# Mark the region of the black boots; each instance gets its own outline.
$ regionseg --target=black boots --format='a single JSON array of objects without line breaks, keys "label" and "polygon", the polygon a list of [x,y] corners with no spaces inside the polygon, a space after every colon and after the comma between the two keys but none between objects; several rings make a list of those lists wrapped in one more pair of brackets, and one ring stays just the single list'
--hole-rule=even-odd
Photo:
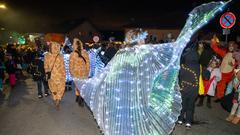
[{"label": "black boots", "polygon": [[84,101],[82,97],[80,97],[78,101],[79,106],[84,107]]},{"label": "black boots", "polygon": [[84,101],[82,97],[80,96],[76,96],[76,102],[77,102],[79,106],[84,107]]},{"label": "black boots", "polygon": [[208,108],[212,108],[211,103],[211,96],[208,96],[207,99],[207,106]]},{"label": "black boots", "polygon": [[217,99],[213,101],[216,103],[219,103],[223,100],[221,99]]},{"label": "black boots", "polygon": [[203,106],[204,96],[199,96],[199,101],[197,105],[199,107]]},{"label": "black boots", "polygon": [[[199,101],[197,105],[199,107],[203,106],[204,98],[204,96],[200,96],[199,99]],[[212,108],[211,103],[211,96],[207,96],[207,106],[208,108]]]},{"label": "black boots", "polygon": [[80,96],[76,96],[75,102],[78,102]]}]

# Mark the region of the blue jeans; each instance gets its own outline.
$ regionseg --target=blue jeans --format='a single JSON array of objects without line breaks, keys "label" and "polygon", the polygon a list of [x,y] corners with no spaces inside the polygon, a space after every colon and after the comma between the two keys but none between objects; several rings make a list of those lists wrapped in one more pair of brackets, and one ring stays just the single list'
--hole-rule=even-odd
[{"label": "blue jeans", "polygon": [[38,95],[42,95],[42,84],[43,86],[45,95],[46,93],[47,95],[49,90],[48,85],[46,80],[45,82],[45,80],[41,78],[41,80],[40,78],[37,82],[38,90]]}]

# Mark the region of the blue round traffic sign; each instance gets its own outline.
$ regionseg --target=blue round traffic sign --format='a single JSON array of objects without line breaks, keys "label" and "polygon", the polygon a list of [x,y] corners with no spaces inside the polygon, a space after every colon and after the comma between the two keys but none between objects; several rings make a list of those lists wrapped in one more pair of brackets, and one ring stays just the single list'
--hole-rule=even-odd
[{"label": "blue round traffic sign", "polygon": [[220,19],[220,23],[223,28],[228,29],[233,27],[236,21],[236,19],[235,15],[231,12],[226,12],[226,13],[222,15]]}]

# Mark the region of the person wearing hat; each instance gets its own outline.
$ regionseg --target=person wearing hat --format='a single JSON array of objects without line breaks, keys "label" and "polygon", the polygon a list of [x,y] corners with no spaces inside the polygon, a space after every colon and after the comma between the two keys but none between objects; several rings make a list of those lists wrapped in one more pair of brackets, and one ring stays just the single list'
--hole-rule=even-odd
[{"label": "person wearing hat", "polygon": [[200,57],[200,55],[198,52],[197,46],[192,46],[194,47],[188,48],[186,49],[182,55],[181,62],[181,67],[179,73],[179,85],[181,89],[182,101],[182,108],[181,113],[178,120],[178,124],[182,125],[185,118],[185,125],[187,129],[190,129],[192,125],[193,121],[194,115],[195,102],[197,98],[199,93],[199,89],[200,65],[199,61]]},{"label": "person wearing hat", "polygon": [[64,94],[65,89],[66,75],[65,70],[64,59],[62,55],[60,53],[60,44],[56,42],[50,42],[50,52],[46,54],[45,53],[44,62],[44,66],[45,72],[47,75],[48,82],[49,88],[52,94],[53,99],[57,110],[59,110],[60,104],[60,102]]},{"label": "person wearing hat", "polygon": [[217,87],[217,98],[216,102],[221,101],[221,100],[224,96],[225,91],[227,83],[231,81],[233,75],[233,71],[235,68],[236,63],[234,58],[233,56],[233,52],[237,49],[237,45],[234,41],[230,41],[228,44],[228,50],[220,48],[219,45],[220,44],[219,40],[216,35],[214,35],[211,41],[211,47],[214,51],[217,54],[223,58],[221,63],[220,68],[222,74],[222,78],[221,81],[218,82]]}]

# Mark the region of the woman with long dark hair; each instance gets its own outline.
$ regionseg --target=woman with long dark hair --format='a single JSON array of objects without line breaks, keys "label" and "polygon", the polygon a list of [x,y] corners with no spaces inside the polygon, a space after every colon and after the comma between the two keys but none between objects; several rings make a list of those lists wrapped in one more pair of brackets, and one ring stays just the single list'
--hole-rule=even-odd
[{"label": "woman with long dark hair", "polygon": [[[69,64],[70,72],[73,78],[76,78],[81,80],[89,78],[88,77],[90,68],[89,65],[89,57],[87,52],[83,48],[83,44],[79,39],[75,38],[74,40],[73,47],[73,51],[70,56]],[[76,102],[78,102],[80,106],[83,106],[83,99],[80,95],[80,90],[76,88]]]}]

